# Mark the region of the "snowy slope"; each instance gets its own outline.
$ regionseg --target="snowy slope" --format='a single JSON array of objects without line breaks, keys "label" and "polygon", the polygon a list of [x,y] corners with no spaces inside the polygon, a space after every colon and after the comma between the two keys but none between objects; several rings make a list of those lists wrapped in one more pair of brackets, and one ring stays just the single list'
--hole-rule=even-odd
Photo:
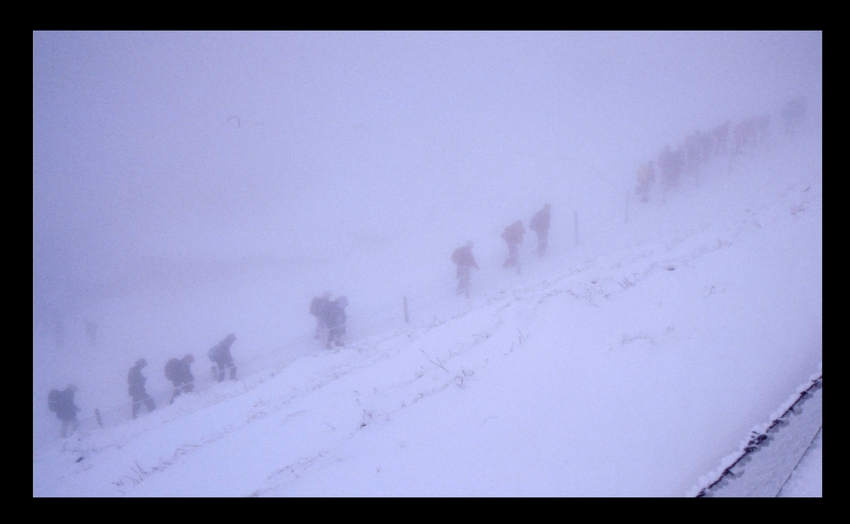
[{"label": "snowy slope", "polygon": [[[793,141],[777,141],[769,152],[718,159],[695,185],[691,180],[661,201],[612,205],[583,220],[577,247],[568,209],[553,226],[552,252],[542,260],[532,256],[532,241],[525,244],[523,275],[501,270],[499,242],[475,244],[482,271],[473,274],[473,296],[468,302],[454,295],[451,266],[404,283],[411,307],[411,324],[402,322],[399,287],[374,280],[376,272],[394,284],[391,267],[407,260],[411,243],[401,239],[365,243],[334,264],[347,264],[350,278],[327,286],[350,299],[349,345],[330,353],[311,338],[312,320],[305,312],[318,275],[314,264],[250,267],[226,280],[167,296],[151,296],[145,305],[114,303],[100,316],[117,325],[163,326],[159,337],[175,336],[174,343],[157,355],[161,359],[194,348],[199,391],[165,407],[168,389],[152,364],[147,372],[160,408],[133,421],[126,420],[129,403],[123,382],[131,361],[116,363],[91,353],[84,358],[105,379],[34,360],[33,496],[397,496],[683,496],[737,448],[743,435],[766,419],[820,367],[822,347],[822,194],[819,135]],[[80,434],[56,441],[58,423],[43,406],[48,388],[73,380],[81,387],[78,402],[88,414],[97,405],[108,415],[105,429],[96,428],[89,415]],[[233,350],[242,378],[234,383],[212,384],[203,352],[231,330],[239,337]],[[278,322],[300,306],[304,325],[281,337]],[[241,306],[241,319],[225,318],[222,295]],[[296,305],[274,303],[270,296],[284,291],[301,299]],[[218,322],[222,336],[197,337]],[[186,321],[181,332],[169,317]]]},{"label": "snowy slope", "polygon": [[817,435],[779,493],[779,497],[823,497],[823,474],[822,463],[823,459],[822,434],[822,429]]}]

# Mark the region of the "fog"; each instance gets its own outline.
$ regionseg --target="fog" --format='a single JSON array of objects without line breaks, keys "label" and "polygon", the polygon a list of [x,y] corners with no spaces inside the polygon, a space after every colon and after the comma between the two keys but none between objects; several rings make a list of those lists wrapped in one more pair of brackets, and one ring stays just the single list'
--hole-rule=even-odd
[{"label": "fog", "polygon": [[[771,111],[799,93],[820,104],[821,33],[622,33],[476,32],[136,33],[36,32],[33,36],[33,248],[34,302],[65,310],[144,276],[152,260],[271,257],[329,258],[344,254],[358,238],[378,239],[397,235],[433,237],[445,242],[462,240],[482,224],[499,227],[520,209],[540,204],[540,188],[564,188],[577,203],[592,207],[594,198],[615,198],[629,189],[637,165],[697,128]],[[441,223],[448,210],[465,223]]]},{"label": "fog", "polygon": [[[505,225],[551,201],[554,214],[622,213],[639,165],[696,130],[765,113],[773,114],[792,97],[808,96],[811,116],[821,114],[822,36],[819,32],[470,32],[150,32],[34,32],[33,41],[33,334],[51,334],[54,348],[73,346],[73,330],[83,325],[108,329],[96,308],[112,297],[139,297],[158,289],[177,297],[183,291],[259,267],[288,267],[313,268],[316,281],[286,283],[285,290],[303,301],[325,288],[341,289],[354,278],[392,280],[400,295],[416,280],[451,274],[450,250],[473,238],[484,252],[502,250],[498,234]],[[402,268],[381,266],[380,248],[406,244],[410,261]],[[129,342],[113,351],[126,360],[140,350]],[[34,341],[34,363],[45,348]]]},{"label": "fog", "polygon": [[[436,344],[456,345],[479,332],[470,319],[483,315],[500,327],[503,301],[538,328],[536,340],[557,355],[561,338],[580,334],[574,346],[598,349],[627,326],[662,338],[671,333],[667,297],[679,301],[677,329],[709,329],[709,338],[670,340],[670,347],[692,347],[709,361],[738,358],[724,336],[742,337],[741,347],[754,348],[751,372],[771,362],[792,376],[763,383],[744,374],[705,374],[702,397],[733,389],[764,394],[739,421],[719,409],[697,471],[713,468],[719,453],[762,417],[757,407],[774,408],[809,372],[822,344],[819,218],[822,36],[820,32],[414,32],[142,33],[34,32],[33,37],[33,429],[35,494],[36,448],[57,443],[57,420],[45,407],[47,391],[76,382],[85,441],[138,427],[129,423],[126,371],[140,356],[148,359],[148,390],[162,406],[172,391],[161,370],[167,358],[193,352],[204,370],[207,349],[232,331],[243,388],[281,372],[274,386],[281,392],[318,380],[310,366],[403,350],[405,360],[423,356],[405,345],[446,318],[459,319]],[[692,133],[769,114],[771,136],[755,151],[720,157],[670,193],[655,192],[646,204],[635,196],[638,169],[669,145],[675,149]],[[607,277],[615,292],[636,276],[666,275],[673,287],[642,285],[631,306],[566,328],[562,316],[588,313],[570,303],[539,319],[505,297],[531,295],[547,301],[549,281],[576,280],[557,292],[580,298]],[[553,205],[549,258],[528,260],[520,279],[501,268],[506,246],[499,236],[505,225],[530,218],[545,202]],[[312,337],[315,320],[306,312],[312,297],[326,290],[349,297],[349,346],[329,356]],[[731,245],[717,274],[699,274],[707,287],[679,295],[686,273],[663,271],[669,253],[686,258]],[[470,302],[456,296],[452,250],[472,239],[478,264]],[[736,231],[758,229],[772,212],[795,223],[804,208],[806,231],[788,228],[786,239],[746,245]],[[784,132],[780,109],[801,95],[809,101],[800,141]],[[722,309],[710,310],[704,296],[729,287]],[[683,359],[675,372],[692,382],[701,374]],[[405,328],[401,297],[409,297],[412,322]],[[160,409],[147,423],[180,415],[176,410]],[[93,407],[103,414],[107,432],[97,434]],[[788,346],[784,360],[769,356],[774,343]],[[311,396],[309,412],[335,408]],[[217,392],[204,376],[197,371],[200,392]],[[199,393],[193,403],[213,403],[217,397]],[[780,297],[798,296],[794,307],[782,307]],[[373,379],[364,375],[356,390],[368,390]],[[578,352],[572,350],[561,363],[566,370]],[[544,363],[529,353],[529,371]],[[681,413],[667,410],[663,416],[672,423]],[[523,252],[534,248],[530,232]],[[578,377],[596,368],[575,368]]]}]

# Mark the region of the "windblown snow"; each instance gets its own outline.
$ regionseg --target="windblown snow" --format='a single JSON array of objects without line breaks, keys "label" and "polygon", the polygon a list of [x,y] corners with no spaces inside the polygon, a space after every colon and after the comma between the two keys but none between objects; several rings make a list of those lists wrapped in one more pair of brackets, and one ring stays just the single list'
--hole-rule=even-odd
[{"label": "windblown snow", "polygon": [[[324,260],[238,260],[228,267],[187,266],[177,269],[196,278],[191,286],[152,288],[144,296],[116,297],[86,313],[99,324],[96,349],[70,324],[64,349],[52,349],[52,334],[34,328],[33,391],[33,496],[693,496],[756,426],[765,422],[799,387],[822,369],[822,169],[819,131],[791,137],[775,132],[769,148],[716,158],[695,178],[645,203],[624,195],[588,212],[572,194],[539,193],[539,205],[515,208],[513,216],[480,225],[474,251],[482,270],[473,273],[470,300],[457,295],[450,255],[455,245],[402,237],[358,239],[345,256]],[[521,248],[522,273],[500,267],[506,251],[497,233],[514,219],[528,220],[546,201],[552,205],[550,252],[537,258],[532,233]],[[347,345],[330,351],[312,337],[315,320],[306,312],[311,298],[326,289],[349,298]],[[58,419],[46,409],[47,391],[73,382],[79,386],[80,431],[60,440]],[[150,365],[144,371],[158,408],[131,421],[125,374],[136,358],[144,356]],[[166,359],[193,352],[196,389],[168,405],[171,389],[161,371]],[[240,374],[237,381],[213,382],[205,352],[231,331],[238,337],[231,350]],[[117,348],[136,351],[122,363],[106,357]],[[35,359],[36,351],[53,351],[51,360]],[[94,423],[94,408],[102,413],[104,428]],[[403,300],[407,298],[409,323],[405,322]]]}]

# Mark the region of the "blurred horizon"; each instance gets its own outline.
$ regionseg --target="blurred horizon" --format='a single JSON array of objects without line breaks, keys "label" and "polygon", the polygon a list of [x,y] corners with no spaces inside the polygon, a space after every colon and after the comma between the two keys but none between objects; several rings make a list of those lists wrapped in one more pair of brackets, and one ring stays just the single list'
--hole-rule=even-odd
[{"label": "blurred horizon", "polygon": [[348,256],[353,250],[397,240],[409,241],[416,264],[440,264],[455,245],[469,238],[487,239],[516,217],[527,217],[556,193],[562,209],[591,209],[626,199],[639,164],[654,158],[667,143],[675,147],[690,133],[761,114],[771,114],[774,133],[780,131],[779,110],[790,98],[808,96],[810,116],[821,115],[822,33],[811,32],[33,32],[33,324],[53,314],[68,314],[110,295],[154,285],[172,286],[264,264],[321,264]]}]

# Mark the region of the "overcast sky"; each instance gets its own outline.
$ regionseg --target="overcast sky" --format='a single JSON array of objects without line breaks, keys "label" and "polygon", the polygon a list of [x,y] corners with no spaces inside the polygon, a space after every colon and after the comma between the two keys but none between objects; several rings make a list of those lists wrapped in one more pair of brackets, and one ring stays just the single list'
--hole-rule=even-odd
[{"label": "overcast sky", "polygon": [[629,190],[638,164],[655,157],[666,143],[676,146],[692,131],[763,113],[775,115],[786,100],[802,94],[820,111],[822,71],[822,35],[818,32],[771,33],[379,32],[238,32],[141,33],[34,32],[33,37],[33,300],[67,307],[69,288],[116,280],[143,258],[330,255],[358,231],[379,236],[418,231],[446,209],[499,205],[503,193],[532,199],[527,180],[556,176],[569,181],[578,198],[604,181],[612,192]]}]

